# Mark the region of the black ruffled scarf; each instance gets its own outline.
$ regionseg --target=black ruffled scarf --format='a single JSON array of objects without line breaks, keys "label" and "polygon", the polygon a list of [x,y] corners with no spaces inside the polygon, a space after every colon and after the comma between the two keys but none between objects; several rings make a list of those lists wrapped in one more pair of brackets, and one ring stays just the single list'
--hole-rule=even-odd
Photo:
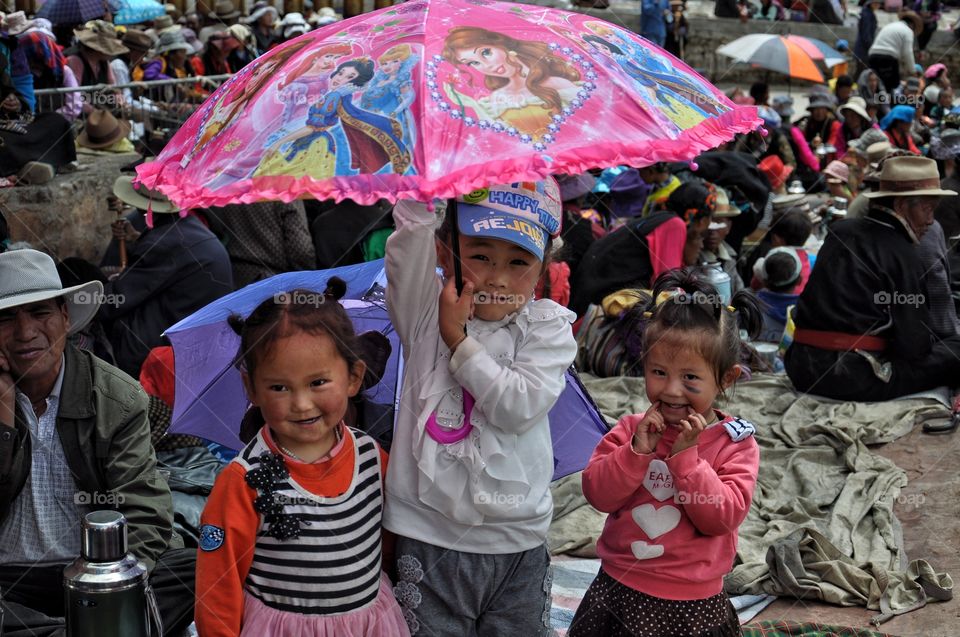
[{"label": "black ruffled scarf", "polygon": [[283,513],[284,507],[284,498],[275,492],[277,486],[290,476],[282,456],[264,450],[259,457],[259,468],[246,472],[245,479],[248,485],[259,493],[254,502],[254,509],[264,516],[269,528],[267,534],[279,540],[297,539],[300,535],[302,524],[310,525],[300,515]]}]

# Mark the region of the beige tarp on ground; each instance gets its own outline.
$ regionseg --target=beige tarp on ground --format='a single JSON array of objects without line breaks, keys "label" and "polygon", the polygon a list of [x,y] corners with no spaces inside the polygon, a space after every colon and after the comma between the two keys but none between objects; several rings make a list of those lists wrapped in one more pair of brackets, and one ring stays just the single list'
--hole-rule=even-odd
[{"label": "beige tarp on ground", "polygon": [[[915,398],[879,403],[835,402],[795,393],[784,377],[763,377],[739,385],[722,409],[754,423],[761,448],[761,467],[753,506],[740,531],[738,562],[726,583],[731,594],[767,594],[813,598],[841,605],[857,605],[888,613],[902,612],[923,604],[928,595],[944,597],[953,583],[922,560],[907,563],[898,521],[893,514],[893,504],[907,480],[904,471],[885,458],[870,451],[867,445],[892,441],[908,433],[919,419],[944,412],[945,406],[930,398]],[[604,519],[581,499],[578,475],[554,484],[557,511],[549,540],[551,550],[591,557]],[[615,419],[624,414],[643,411],[648,405],[642,378],[621,377],[605,379],[584,378],[584,383],[606,416]]]}]

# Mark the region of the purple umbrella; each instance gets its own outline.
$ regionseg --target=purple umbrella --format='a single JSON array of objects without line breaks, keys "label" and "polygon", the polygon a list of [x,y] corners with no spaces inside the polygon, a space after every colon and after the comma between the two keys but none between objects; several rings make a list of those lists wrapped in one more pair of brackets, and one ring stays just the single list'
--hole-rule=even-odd
[{"label": "purple umbrella", "polygon": [[[168,329],[166,333],[173,347],[176,373],[175,405],[170,433],[190,433],[237,450],[243,446],[239,438],[240,423],[248,405],[239,371],[232,365],[239,346],[239,338],[226,323],[227,317],[234,313],[246,316],[259,304],[274,295],[298,289],[323,292],[330,277],[337,276],[347,282],[347,292],[342,301],[358,332],[373,330],[383,333],[391,342],[392,351],[380,383],[368,389],[363,395],[367,404],[382,407],[370,411],[393,413],[400,394],[403,360],[399,339],[389,319],[383,297],[386,282],[382,260],[321,271],[286,273],[253,284],[215,301]],[[554,449],[554,479],[582,470],[608,427],[572,368],[567,373],[567,386],[549,415]]]},{"label": "purple umbrella", "polygon": [[108,10],[115,13],[119,8],[119,0],[48,0],[37,13],[36,17],[49,19],[53,25],[66,24],[82,24],[90,20],[101,19]]}]

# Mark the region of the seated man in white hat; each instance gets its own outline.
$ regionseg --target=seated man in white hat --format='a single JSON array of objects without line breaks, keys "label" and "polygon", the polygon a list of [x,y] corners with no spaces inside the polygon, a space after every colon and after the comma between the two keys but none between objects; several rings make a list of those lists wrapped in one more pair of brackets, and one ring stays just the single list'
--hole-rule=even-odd
[{"label": "seated man in white hat", "polygon": [[195,550],[185,548],[173,528],[173,508],[169,487],[157,472],[147,417],[147,398],[136,381],[96,357],[67,343],[67,337],[92,319],[104,297],[102,285],[96,281],[63,289],[53,259],[36,250],[15,250],[0,254],[0,585],[3,613],[2,632],[7,635],[63,635],[64,626],[63,568],[80,555],[81,516],[95,510],[114,509],[127,518],[129,550],[148,566],[167,634],[180,634],[193,619]]},{"label": "seated man in white hat", "polygon": [[697,259],[699,263],[707,263],[720,262],[722,270],[730,276],[731,292],[735,293],[744,288],[744,283],[737,270],[737,253],[725,240],[732,226],[733,219],[741,214],[741,211],[730,203],[728,192],[724,188],[717,186],[716,209],[712,215],[708,230],[704,236],[703,247]]},{"label": "seated man in white hat", "polygon": [[835,222],[818,255],[818,265],[813,271],[796,307],[794,341],[785,358],[787,373],[798,390],[842,400],[881,401],[945,385],[960,387],[960,336],[936,337],[931,333],[931,299],[923,278],[924,270],[918,246],[934,221],[934,210],[940,198],[958,193],[941,189],[936,163],[929,159],[909,156],[886,159],[881,168],[879,189],[866,195],[871,201],[867,217]]}]

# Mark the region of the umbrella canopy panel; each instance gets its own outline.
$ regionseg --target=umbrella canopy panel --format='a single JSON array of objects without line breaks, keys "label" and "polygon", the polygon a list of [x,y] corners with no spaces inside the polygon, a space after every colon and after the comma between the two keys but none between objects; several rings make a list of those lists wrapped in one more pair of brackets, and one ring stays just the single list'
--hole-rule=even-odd
[{"label": "umbrella canopy panel", "polygon": [[119,9],[119,0],[48,0],[39,10],[36,17],[48,19],[53,25],[68,24],[79,25],[91,20],[102,18],[108,9],[113,12]]},{"label": "umbrella canopy panel", "polygon": [[793,35],[786,35],[786,39],[791,42],[796,44],[806,52],[812,59],[823,62],[826,67],[830,68],[847,61],[843,54],[819,39]]},{"label": "umbrella canopy panel", "polygon": [[818,48],[809,43],[800,44],[794,39],[782,36],[769,34],[749,34],[718,48],[717,53],[733,58],[737,62],[781,73],[792,78],[803,79],[820,83],[824,82],[824,77],[808,50],[816,50],[823,60]]},{"label": "umbrella canopy panel", "polygon": [[155,0],[119,0],[120,7],[114,18],[114,23],[120,25],[128,25],[144,23],[155,19],[165,14],[165,10],[164,6]]}]

